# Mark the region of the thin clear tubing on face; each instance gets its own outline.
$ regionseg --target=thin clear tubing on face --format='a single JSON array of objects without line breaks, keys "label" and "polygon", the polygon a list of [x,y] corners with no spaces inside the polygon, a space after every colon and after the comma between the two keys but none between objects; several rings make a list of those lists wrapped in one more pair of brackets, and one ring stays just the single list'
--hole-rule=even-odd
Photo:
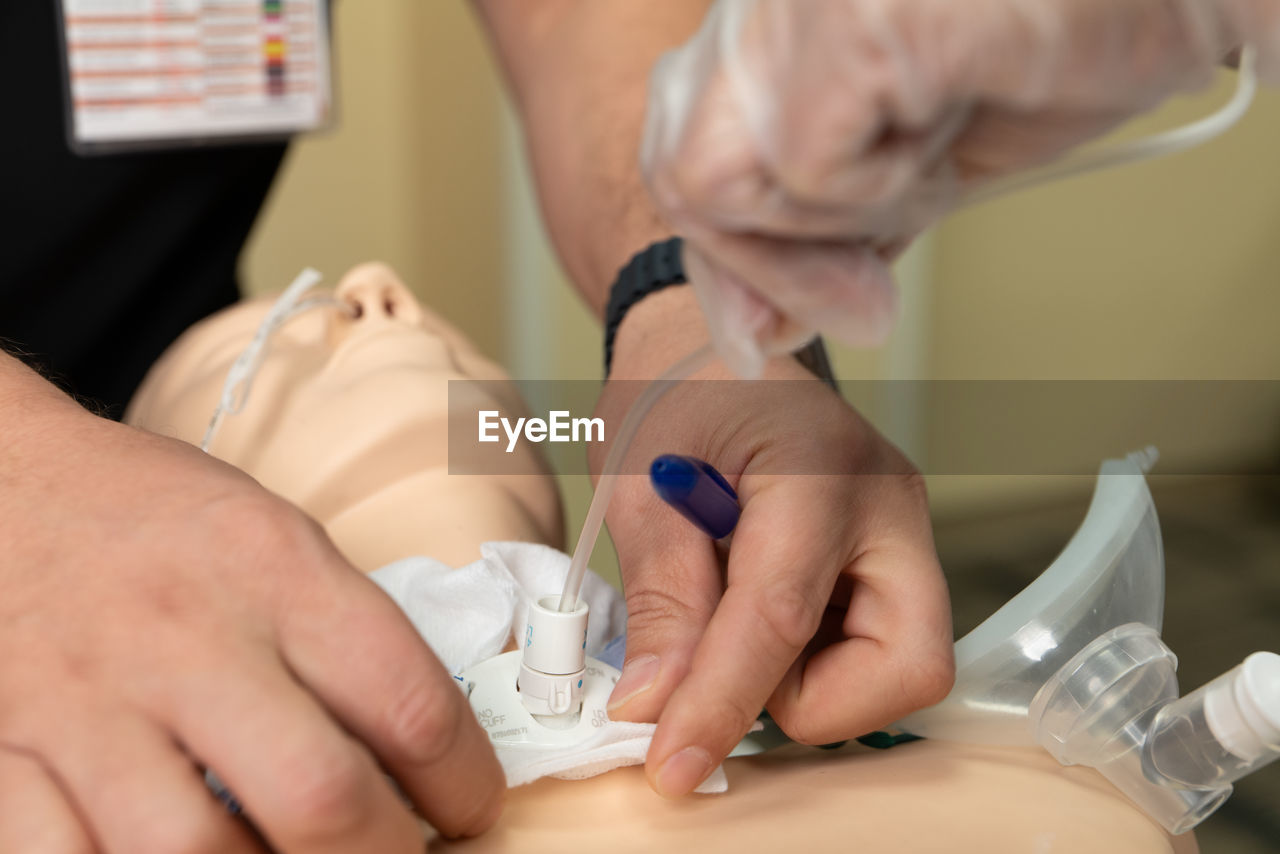
[{"label": "thin clear tubing on face", "polygon": [[328,296],[304,297],[321,282],[323,275],[311,268],[305,268],[274,303],[260,324],[251,342],[239,355],[228,372],[220,397],[200,446],[201,450],[208,453],[226,415],[240,413],[247,402],[253,381],[260,369],[272,336],[289,320],[310,309],[325,306],[351,311],[351,307],[341,300]]}]

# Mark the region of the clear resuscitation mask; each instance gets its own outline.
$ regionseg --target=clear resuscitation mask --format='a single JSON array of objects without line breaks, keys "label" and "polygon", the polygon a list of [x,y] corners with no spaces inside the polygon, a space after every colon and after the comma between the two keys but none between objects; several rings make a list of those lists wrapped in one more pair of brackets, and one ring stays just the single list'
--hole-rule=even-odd
[{"label": "clear resuscitation mask", "polygon": [[987,620],[955,644],[957,676],[953,690],[942,702],[903,719],[895,726],[914,735],[960,742],[1044,747],[1063,765],[1080,764],[1095,768],[1145,812],[1174,834],[1190,830],[1219,807],[1230,796],[1232,782],[1280,757],[1280,655],[1258,652],[1230,671],[1179,700],[1175,655],[1160,639],[1164,599],[1164,566],[1159,523],[1144,475],[1157,457],[1152,449],[1103,463],[1087,517],[1065,549],[1044,573]]}]

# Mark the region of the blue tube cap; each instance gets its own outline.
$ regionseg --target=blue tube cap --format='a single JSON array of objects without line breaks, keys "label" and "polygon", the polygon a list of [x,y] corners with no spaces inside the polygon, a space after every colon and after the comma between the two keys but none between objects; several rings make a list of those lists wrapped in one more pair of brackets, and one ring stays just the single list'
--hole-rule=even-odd
[{"label": "blue tube cap", "polygon": [[701,530],[714,539],[722,539],[732,532],[740,516],[738,496],[721,474],[709,464],[694,457],[675,455],[664,455],[654,459],[650,469],[651,482],[659,497]]}]

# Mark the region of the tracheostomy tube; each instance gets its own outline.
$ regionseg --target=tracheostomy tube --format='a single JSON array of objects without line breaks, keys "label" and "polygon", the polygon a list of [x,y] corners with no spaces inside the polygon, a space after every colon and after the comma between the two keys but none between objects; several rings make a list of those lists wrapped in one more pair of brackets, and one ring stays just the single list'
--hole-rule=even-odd
[{"label": "tracheostomy tube", "polygon": [[524,706],[533,715],[554,717],[577,713],[581,709],[585,675],[589,609],[586,601],[580,599],[573,610],[560,610],[558,597],[549,595],[530,603],[528,618],[521,644],[522,656],[516,684]]},{"label": "tracheostomy tube", "polygon": [[531,605],[521,645],[522,655],[516,686],[526,710],[543,719],[570,716],[581,710],[584,684],[588,607],[580,595],[588,564],[596,542],[626,454],[641,424],[654,405],[673,387],[711,362],[715,356],[710,347],[703,347],[675,364],[658,379],[649,384],[629,409],[613,441],[574,552],[561,594],[541,597]]}]

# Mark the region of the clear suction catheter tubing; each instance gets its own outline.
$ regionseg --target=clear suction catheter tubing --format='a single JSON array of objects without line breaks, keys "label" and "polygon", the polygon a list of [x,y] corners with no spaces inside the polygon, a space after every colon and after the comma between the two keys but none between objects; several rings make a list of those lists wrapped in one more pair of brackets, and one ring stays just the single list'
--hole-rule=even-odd
[{"label": "clear suction catheter tubing", "polygon": [[558,607],[561,612],[573,611],[576,607],[588,564],[603,523],[623,461],[642,422],[656,403],[672,388],[690,376],[713,362],[715,354],[711,346],[707,345],[679,361],[646,387],[630,408],[622,423],[606,458],[605,464],[591,501],[585,523],[575,549]]},{"label": "clear suction catheter tubing", "polygon": [[310,309],[327,306],[336,308],[354,314],[354,309],[343,301],[331,296],[315,296],[303,299],[307,293],[318,285],[322,278],[321,274],[307,267],[281,295],[261,322],[251,342],[237,358],[228,372],[219,400],[199,448],[207,454],[226,415],[239,413],[247,402],[253,382],[260,368],[271,336],[288,321]]},{"label": "clear suction catheter tubing", "polygon": [[978,187],[964,195],[960,204],[961,208],[977,205],[1019,191],[1092,172],[1187,151],[1220,136],[1240,121],[1248,111],[1258,92],[1257,50],[1247,45],[1242,51],[1237,86],[1232,98],[1218,111],[1200,120],[1167,132],[1098,150],[1086,151],[1044,166]]},{"label": "clear suction catheter tubing", "polygon": [[[1014,192],[1100,170],[1185,151],[1205,143],[1222,134],[1239,122],[1250,108],[1258,89],[1256,49],[1246,45],[1242,52],[1237,88],[1231,100],[1217,112],[1197,122],[1157,135],[1099,150],[1086,151],[1040,168],[977,187],[962,196],[959,208],[977,205]],[[715,356],[711,347],[707,346],[678,363],[648,387],[631,407],[609,452],[577,544],[559,603],[559,611],[572,611],[576,606],[588,563],[600,531],[622,462],[641,423],[658,400],[673,386],[710,363]]]}]

